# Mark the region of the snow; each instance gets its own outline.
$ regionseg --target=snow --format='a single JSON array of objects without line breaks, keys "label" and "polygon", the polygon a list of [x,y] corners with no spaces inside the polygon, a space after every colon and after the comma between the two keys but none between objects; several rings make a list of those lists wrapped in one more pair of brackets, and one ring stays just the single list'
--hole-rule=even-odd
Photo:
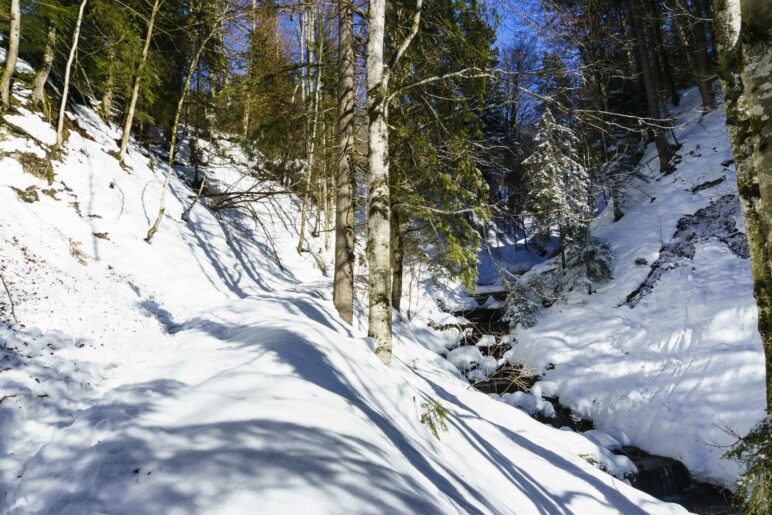
[{"label": "snow", "polygon": [[34,114],[22,107],[20,107],[17,114],[7,114],[3,117],[6,122],[29,135],[36,140],[44,145],[51,146],[55,144],[57,140],[56,131],[38,114]]},{"label": "snow", "polygon": [[[16,72],[24,74],[34,74],[35,70],[25,61],[18,58],[16,66]],[[0,65],[5,65],[6,60],[7,48],[7,43],[4,38],[0,34]]]},{"label": "snow", "polygon": [[[172,177],[166,215],[151,246],[142,239],[156,212],[166,164],[154,155],[131,146],[124,170],[108,152],[115,150],[116,128],[105,126],[94,113],[79,109],[74,117],[90,137],[71,130],[51,185],[25,172],[17,157],[22,145],[0,157],[0,269],[15,305],[15,324],[6,295],[0,295],[0,425],[0,511],[11,513],[231,513],[260,512],[365,513],[431,512],[450,513],[683,513],[683,508],[654,499],[590,465],[587,456],[620,474],[628,465],[583,436],[546,427],[529,416],[470,388],[450,363],[429,349],[447,348],[455,335],[432,330],[421,315],[410,322],[397,321],[394,366],[386,368],[374,355],[364,329],[364,306],[358,301],[354,328],[339,320],[331,301],[331,282],[320,269],[330,268],[330,256],[319,239],[306,241],[312,252],[296,253],[298,199],[286,194],[254,204],[260,223],[237,211],[216,216],[200,204],[193,208],[189,222],[179,220],[192,192],[177,176],[190,173],[180,166]],[[247,172],[256,164],[223,140],[227,160],[213,159],[206,171],[219,189],[254,184]],[[438,400],[448,413],[449,430],[436,439],[420,420],[423,402]],[[19,128],[39,137],[36,115],[19,111]],[[40,200],[27,204],[10,187],[38,187]]]},{"label": "snow", "polygon": [[483,356],[480,351],[476,346],[462,346],[454,349],[449,353],[447,358],[455,367],[464,372],[468,373],[473,370],[481,372],[480,381],[488,375],[496,371],[497,365],[496,359],[490,356]]},{"label": "snow", "polygon": [[[614,223],[612,210],[606,209],[592,225],[592,234],[610,241],[614,253],[613,280],[590,295],[574,291],[566,300],[540,312],[537,326],[517,332],[517,343],[506,358],[513,363],[524,362],[539,370],[554,362],[555,369],[546,371],[544,379],[554,384],[561,403],[594,422],[597,429],[622,429],[634,446],[682,461],[696,479],[732,488],[739,473],[738,463],[721,458],[736,434],[744,434],[765,415],[764,359],[759,334],[749,261],[736,254],[708,222],[693,229],[688,240],[695,245],[693,259],[680,256],[666,262],[651,291],[639,297],[633,309],[624,302],[645,281],[662,248],[677,233],[677,222],[725,196],[737,194],[735,174],[721,107],[700,118],[698,90],[685,91],[680,109],[676,110],[681,161],[673,175],[663,176],[648,163],[657,158],[654,144],[649,145],[641,166],[649,181],[635,181],[629,188],[624,218]],[[525,278],[551,266],[549,262],[534,267]],[[722,177],[726,179],[712,187],[694,188]],[[636,258],[646,258],[647,266],[635,265]],[[738,215],[729,215],[729,225]]]},{"label": "snow", "polygon": [[477,341],[476,346],[479,347],[491,347],[497,344],[495,336],[491,335],[484,335]]},{"label": "snow", "polygon": [[506,403],[521,409],[531,415],[535,415],[540,414],[547,418],[551,418],[555,417],[555,411],[552,404],[533,394],[519,391],[518,392],[506,393],[501,396],[501,400]]}]

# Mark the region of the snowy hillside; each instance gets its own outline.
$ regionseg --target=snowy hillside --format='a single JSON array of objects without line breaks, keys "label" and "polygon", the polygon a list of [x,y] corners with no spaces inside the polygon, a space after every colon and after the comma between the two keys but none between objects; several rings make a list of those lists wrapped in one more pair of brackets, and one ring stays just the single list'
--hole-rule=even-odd
[{"label": "snowy hillside", "polygon": [[[424,347],[443,346],[448,333],[436,333],[420,323],[398,326],[394,365],[387,369],[374,355],[362,330],[344,325],[332,306],[330,280],[320,272],[329,255],[296,254],[298,200],[284,194],[255,205],[259,223],[239,211],[219,216],[196,204],[187,223],[179,219],[193,192],[175,176],[163,224],[151,246],[142,239],[156,212],[165,165],[154,155],[132,146],[124,170],[114,157],[118,133],[85,108],[72,115],[68,142],[53,166],[53,183],[38,178],[52,143],[52,129],[39,116],[21,108],[0,126],[0,269],[7,291],[0,295],[0,511],[10,513],[244,513],[248,512],[375,513],[393,512],[494,513],[682,513],[679,506],[658,501],[592,466],[589,461],[623,469],[630,464],[578,434],[546,427],[520,411],[472,390],[451,364]],[[220,190],[251,184],[249,159],[225,141],[225,151],[204,170]],[[420,419],[434,400],[446,410],[448,430],[436,438]],[[315,253],[324,248],[321,240],[307,242]]]},{"label": "snowy hillside", "polygon": [[[540,370],[553,363],[540,384],[543,395],[559,396],[561,404],[594,421],[597,428],[622,428],[635,444],[648,451],[682,460],[697,479],[732,487],[739,472],[737,464],[720,458],[737,434],[743,435],[765,415],[764,358],[758,330],[750,267],[737,194],[736,180],[721,107],[702,117],[697,89],[685,91],[680,108],[676,108],[680,160],[674,173],[663,177],[655,168],[656,150],[651,143],[639,166],[646,179],[628,183],[624,218],[615,223],[610,208],[592,223],[592,235],[609,240],[613,250],[613,280],[591,295],[579,291],[538,314],[538,323],[534,328],[517,332],[517,343],[507,357],[512,362],[525,362]],[[557,266],[554,261],[535,266],[523,280]]]}]

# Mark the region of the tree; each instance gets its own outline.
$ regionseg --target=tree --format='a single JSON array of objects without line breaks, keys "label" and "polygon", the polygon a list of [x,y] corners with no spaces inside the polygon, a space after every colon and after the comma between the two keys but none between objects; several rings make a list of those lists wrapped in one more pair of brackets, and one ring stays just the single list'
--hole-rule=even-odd
[{"label": "tree", "polygon": [[554,228],[558,228],[561,252],[561,268],[566,271],[566,250],[569,246],[585,241],[591,214],[589,201],[590,181],[588,173],[576,156],[577,139],[571,129],[558,123],[548,106],[543,113],[535,140],[536,148],[533,154],[524,162],[531,190],[527,206],[535,218],[542,233],[548,235]]},{"label": "tree", "polygon": [[368,12],[368,39],[366,49],[366,82],[368,125],[368,186],[367,209],[367,258],[369,279],[368,284],[369,295],[368,334],[374,341],[376,355],[387,365],[391,364],[392,344],[391,311],[391,234],[390,189],[388,147],[389,128],[388,121],[389,81],[392,73],[419,30],[423,0],[418,0],[409,33],[400,44],[387,64],[384,57],[384,46],[386,15],[386,0],[371,0]]},{"label": "tree", "polygon": [[19,50],[20,30],[20,26],[21,16],[19,0],[11,0],[11,18],[7,51],[6,56],[5,68],[0,79],[0,100],[2,103],[2,108],[7,111],[10,107],[11,85],[11,81],[16,67]]},{"label": "tree", "polygon": [[82,0],[79,9],[75,27],[73,33],[72,42],[65,70],[63,89],[57,124],[57,141],[56,146],[60,148],[63,143],[63,132],[65,113],[70,84],[70,78],[72,65],[77,51],[83,17],[86,5],[88,0]]},{"label": "tree", "polygon": [[119,154],[119,160],[123,163],[128,147],[129,139],[133,122],[136,106],[140,91],[140,87],[153,33],[157,14],[162,5],[164,0],[154,0],[154,1],[147,27],[144,45],[141,58],[139,64],[133,83],[131,98],[127,109]]},{"label": "tree", "polygon": [[631,0],[630,23],[633,30],[638,56],[638,61],[643,79],[651,129],[659,157],[660,171],[666,173],[671,169],[670,162],[672,155],[672,149],[667,137],[660,106],[659,85],[655,80],[651,55],[647,49],[647,40],[643,22],[644,9],[642,5],[644,0]]},{"label": "tree", "polygon": [[45,102],[45,87],[53,64],[57,30],[56,25],[50,18],[47,22],[48,27],[47,32],[46,44],[41,63],[37,70],[33,83],[31,99],[33,106],[40,107],[44,106]]},{"label": "tree", "polygon": [[697,83],[702,100],[704,112],[715,106],[715,97],[712,86],[714,76],[710,68],[710,62],[706,34],[710,27],[708,21],[703,18],[706,14],[702,13],[701,2],[691,1],[691,13],[686,6],[684,0],[675,0],[675,8],[673,14],[673,20],[674,30],[685,49],[688,64],[693,71],[694,78]]},{"label": "tree", "polygon": [[336,308],[343,319],[350,324],[353,320],[354,267],[354,220],[355,208],[354,195],[355,189],[353,169],[353,129],[355,97],[354,86],[355,61],[353,41],[353,10],[350,0],[338,0],[339,29],[338,34],[338,98],[337,103],[338,127],[338,155],[336,176],[335,263],[333,299]]},{"label": "tree", "polygon": [[367,240],[366,249],[369,279],[368,284],[369,301],[368,322],[368,335],[375,341],[375,354],[387,365],[391,363],[392,333],[391,322],[390,215],[387,107],[388,75],[385,71],[384,48],[386,0],[371,0],[368,12],[368,37],[366,51],[366,84],[368,123],[368,186],[367,209]]},{"label": "tree", "polygon": [[[145,241],[150,244],[158,229],[165,213],[165,199],[170,179],[175,167],[175,154],[179,122],[183,106],[191,85],[193,76],[208,42],[217,34],[218,30],[219,24],[215,24],[204,36],[191,58],[174,113],[174,117],[171,126],[171,133],[169,145],[169,149],[168,168],[161,187],[159,203],[159,210],[155,220],[148,230]],[[226,11],[221,15],[223,19],[231,15],[230,11]]]},{"label": "tree", "polygon": [[[485,104],[491,100],[487,93],[492,81],[489,75],[478,72],[492,65],[495,32],[487,22],[481,5],[473,0],[429,0],[421,17],[421,29],[414,38],[390,84],[389,127],[390,194],[391,198],[392,308],[401,309],[403,275],[409,264],[418,264],[435,275],[461,280],[472,289],[477,273],[480,229],[489,217],[489,191],[481,165],[491,153],[484,134]],[[387,47],[398,44],[410,30],[409,18],[413,13],[411,1],[400,0],[390,3],[387,13]]]},{"label": "tree", "polygon": [[714,9],[720,79],[724,90],[727,124],[736,167],[738,187],[749,245],[754,284],[754,294],[758,307],[758,324],[766,359],[767,413],[772,413],[772,173],[772,88],[768,87],[772,68],[772,43],[768,31],[772,24],[772,10],[768,3],[749,0],[716,0]]}]

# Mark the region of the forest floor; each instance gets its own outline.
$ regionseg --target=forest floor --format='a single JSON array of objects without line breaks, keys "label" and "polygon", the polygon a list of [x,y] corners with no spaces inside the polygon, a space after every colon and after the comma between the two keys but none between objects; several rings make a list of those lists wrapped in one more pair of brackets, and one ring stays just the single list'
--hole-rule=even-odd
[{"label": "forest floor", "polygon": [[[114,157],[118,132],[84,107],[70,114],[68,141],[53,165],[52,183],[36,176],[45,170],[54,135],[49,123],[23,107],[30,92],[17,88],[18,109],[0,124],[0,270],[7,289],[0,296],[0,513],[242,513],[247,512],[378,513],[403,512],[484,513],[680,513],[683,508],[656,500],[589,463],[615,464],[606,449],[581,435],[547,427],[520,411],[473,390],[449,362],[430,350],[447,346],[458,336],[428,328],[429,315],[439,312],[428,294],[412,303],[417,314],[412,323],[397,321],[394,364],[386,368],[374,355],[363,327],[366,318],[358,302],[354,328],[340,321],[331,302],[330,257],[322,239],[308,238],[304,254],[296,253],[299,200],[289,195],[277,195],[254,205],[258,218],[236,210],[216,216],[201,204],[194,206],[188,223],[179,219],[193,192],[182,179],[191,177],[185,150],[172,178],[164,223],[151,245],[143,237],[156,214],[165,165],[159,156],[132,145],[124,169]],[[247,174],[258,163],[224,140],[210,153],[205,172],[216,188],[246,188],[254,182]],[[446,412],[447,430],[435,435],[421,419],[437,401]]]}]

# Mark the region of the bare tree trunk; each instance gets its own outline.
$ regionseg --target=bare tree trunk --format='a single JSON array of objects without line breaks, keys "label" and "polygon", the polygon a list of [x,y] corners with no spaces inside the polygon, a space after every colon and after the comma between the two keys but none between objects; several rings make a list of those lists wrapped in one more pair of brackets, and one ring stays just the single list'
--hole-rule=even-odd
[{"label": "bare tree trunk", "polygon": [[57,148],[61,146],[63,142],[63,129],[66,105],[67,104],[70,80],[71,69],[77,49],[81,26],[84,12],[88,0],[83,0],[80,6],[77,20],[73,35],[72,44],[65,70],[65,75],[62,96],[57,125]]},{"label": "bare tree trunk", "polygon": [[[320,96],[322,84],[322,71],[321,60],[323,53],[323,37],[306,27],[306,34],[309,35],[306,48],[309,56],[307,63],[310,67],[313,58],[311,49],[318,42],[318,53],[315,60],[317,65],[316,69],[317,73],[313,90],[312,109],[312,121],[307,143],[307,162],[308,170],[306,180],[306,186],[304,191],[300,213],[300,225],[297,249],[298,253],[302,252],[305,238],[306,214],[307,208],[310,212],[310,193],[314,168],[316,148],[316,140],[318,125]],[[311,21],[305,23],[309,24],[316,20],[315,12],[314,11],[314,16],[311,17]],[[307,87],[310,92],[310,82]]]},{"label": "bare tree trunk", "polygon": [[769,86],[769,75],[772,68],[772,46],[767,32],[772,25],[772,10],[768,3],[749,0],[716,0],[714,6],[719,72],[724,92],[728,130],[735,160],[738,185],[749,246],[754,285],[754,294],[758,307],[758,326],[764,348],[766,365],[767,412],[772,414],[772,172],[772,90]]},{"label": "bare tree trunk", "polygon": [[392,209],[392,224],[391,228],[392,234],[392,285],[391,304],[392,308],[398,312],[401,310],[401,303],[403,284],[403,272],[404,254],[403,239],[398,212],[396,209]]},{"label": "bare tree trunk", "polygon": [[376,355],[387,365],[391,364],[392,350],[391,302],[390,202],[387,109],[388,76],[385,72],[384,47],[386,0],[371,0],[368,12],[368,38],[366,50],[366,80],[368,123],[368,186],[367,209],[367,257],[369,277],[369,299],[368,334],[374,341]]},{"label": "bare tree trunk", "polygon": [[[141,58],[134,80],[132,94],[127,111],[119,154],[119,161],[123,162],[127,151],[132,124],[139,95],[143,71],[146,63],[155,23],[156,17],[163,0],[154,0],[150,18],[149,20]],[[176,126],[173,130],[176,132]]]},{"label": "bare tree trunk", "polygon": [[715,106],[715,97],[711,84],[712,80],[709,70],[707,54],[707,43],[703,33],[702,40],[704,53],[700,52],[699,45],[695,41],[698,36],[694,33],[690,15],[682,0],[676,0],[672,18],[674,31],[682,47],[687,64],[692,73],[699,90],[703,105],[703,111],[707,111]]},{"label": "bare tree trunk", "polygon": [[47,40],[42,61],[40,66],[36,73],[33,83],[31,100],[34,107],[43,107],[46,101],[45,94],[45,87],[54,59],[54,50],[56,39],[56,27],[49,19],[49,24],[47,32]]},{"label": "bare tree trunk", "polygon": [[353,130],[355,94],[354,89],[354,75],[355,71],[353,39],[353,11],[350,0],[338,0],[339,16],[338,79],[338,154],[337,171],[335,179],[336,189],[335,234],[335,263],[333,301],[342,319],[349,323],[353,321],[354,267],[354,243],[355,239],[354,222],[354,193],[355,189],[353,169]]},{"label": "bare tree trunk", "polygon": [[108,53],[108,58],[110,62],[108,66],[108,74],[104,88],[101,106],[101,111],[102,117],[105,122],[109,122],[112,110],[113,100],[114,76],[114,70],[115,50],[112,43],[109,43],[107,51]]},{"label": "bare tree trunk", "polygon": [[693,50],[698,82],[698,86],[703,103],[703,110],[707,111],[714,107],[716,103],[715,97],[712,86],[713,76],[708,50],[708,42],[705,34],[708,28],[708,22],[702,18],[703,14],[696,2],[692,2],[693,15],[700,19],[692,27],[692,31],[695,48]]},{"label": "bare tree trunk", "polygon": [[675,106],[679,106],[680,100],[672,73],[672,68],[668,56],[667,50],[665,46],[661,28],[661,21],[658,2],[655,0],[650,0],[649,4],[650,10],[650,24],[654,41],[653,46],[656,59],[661,68],[661,73],[667,85],[668,91],[671,99],[671,103]]},{"label": "bare tree trunk", "polygon": [[19,0],[11,0],[11,16],[8,47],[6,55],[5,69],[0,80],[0,95],[2,102],[2,108],[7,111],[10,107],[11,87],[11,81],[16,67],[19,49],[21,14]]},{"label": "bare tree trunk", "polygon": [[[250,54],[250,59],[247,70],[247,88],[245,94],[245,107],[242,122],[242,129],[243,137],[247,138],[250,126],[250,114],[252,105],[250,85],[249,84],[249,78],[251,78],[252,58]],[[257,0],[251,0],[251,11],[250,11],[252,19],[251,28],[250,51],[251,52],[257,27]]]},{"label": "bare tree trunk", "polygon": [[177,135],[177,131],[182,110],[187,94],[190,89],[191,82],[201,56],[206,45],[215,34],[216,31],[212,31],[207,36],[200,44],[190,64],[175,112],[175,115],[171,129],[168,168],[161,190],[159,205],[159,211],[156,219],[148,231],[145,240],[147,243],[151,243],[153,237],[159,228],[165,212],[165,197],[169,182],[174,169],[174,160]]},{"label": "bare tree trunk", "polygon": [[663,122],[660,112],[660,101],[657,86],[653,79],[650,59],[646,47],[645,31],[641,21],[643,10],[638,3],[630,13],[630,19],[633,30],[639,56],[640,66],[643,78],[649,114],[653,124],[658,125],[651,128],[659,157],[660,171],[664,173],[670,170],[670,160],[672,156],[672,150],[665,134],[665,129],[659,127]]}]

